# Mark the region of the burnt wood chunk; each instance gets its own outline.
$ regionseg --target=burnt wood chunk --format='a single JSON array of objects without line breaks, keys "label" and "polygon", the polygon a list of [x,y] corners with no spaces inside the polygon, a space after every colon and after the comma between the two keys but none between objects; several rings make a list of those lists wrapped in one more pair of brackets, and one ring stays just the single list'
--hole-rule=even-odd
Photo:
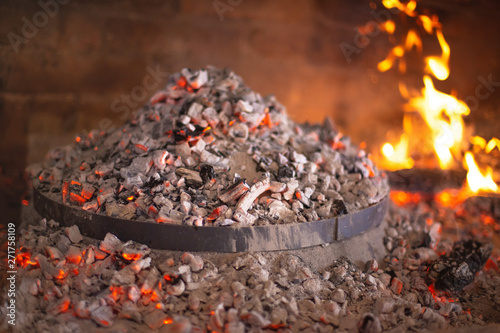
[{"label": "burnt wood chunk", "polygon": [[476,240],[469,240],[465,241],[459,241],[454,243],[452,251],[448,257],[442,257],[431,264],[429,276],[435,280],[435,287],[439,290],[460,291],[472,282],[476,273],[480,271],[485,264],[492,252],[493,248],[492,243],[484,244]]}]

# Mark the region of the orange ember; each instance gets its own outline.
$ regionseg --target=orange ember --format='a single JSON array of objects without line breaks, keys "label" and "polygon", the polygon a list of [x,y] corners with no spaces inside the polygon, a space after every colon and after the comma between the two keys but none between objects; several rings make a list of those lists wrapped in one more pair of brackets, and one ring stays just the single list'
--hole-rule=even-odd
[{"label": "orange ember", "polygon": [[70,193],[70,199],[75,202],[81,204],[85,203],[87,200],[83,197],[79,195],[74,193]]},{"label": "orange ember", "polygon": [[498,266],[497,262],[496,262],[490,258],[486,261],[485,268],[488,271],[493,270],[497,272],[499,272],[500,270]]},{"label": "orange ember", "polygon": [[136,144],[135,146],[140,149],[146,152],[149,150],[149,147],[147,147],[141,144]]},{"label": "orange ember", "polygon": [[22,252],[18,254],[17,253],[16,260],[17,265],[23,267],[21,268],[25,268],[29,265],[36,266],[38,266],[38,262],[36,260],[32,260],[31,258],[31,254],[28,252]]},{"label": "orange ember", "polygon": [[444,190],[434,195],[435,196],[435,200],[439,203],[444,207],[455,207],[459,205],[464,202],[467,198],[468,197],[466,193],[464,191],[460,190]]},{"label": "orange ember", "polygon": [[390,197],[391,199],[396,205],[401,206],[409,203],[416,204],[420,202],[421,200],[421,196],[419,193],[415,193],[402,191],[391,191],[390,193]]},{"label": "orange ember", "polygon": [[363,164],[368,171],[369,172],[369,176],[370,178],[375,176],[375,174],[372,167],[366,163],[363,162]]},{"label": "orange ember", "polygon": [[112,298],[117,302],[120,297],[122,293],[123,295],[123,287],[119,286],[115,286],[113,285],[108,288],[110,289]]},{"label": "orange ember", "polygon": [[339,140],[343,137],[343,134],[340,132],[339,132],[334,139],[333,142],[330,143],[331,147],[335,150],[341,150],[345,148],[345,147],[344,143]]},{"label": "orange ember", "polygon": [[436,302],[448,303],[452,303],[457,302],[457,299],[451,298],[448,292],[440,291],[435,290],[435,287],[433,282],[428,288],[429,291],[433,297]]},{"label": "orange ember", "polygon": [[165,273],[164,278],[167,282],[173,282],[176,277],[177,279],[177,276],[172,276],[168,274],[166,274]]},{"label": "orange ember", "polygon": [[58,310],[62,313],[67,311],[69,309],[70,305],[70,299],[65,299],[62,304],[61,303],[58,307]]},{"label": "orange ember", "polygon": [[122,256],[125,260],[134,261],[138,260],[142,257],[141,254],[137,253],[134,254],[124,253],[123,252]]},{"label": "orange ember", "polygon": [[54,277],[56,278],[54,279],[60,280],[64,279],[66,276],[66,272],[64,270],[60,269],[58,275]]}]

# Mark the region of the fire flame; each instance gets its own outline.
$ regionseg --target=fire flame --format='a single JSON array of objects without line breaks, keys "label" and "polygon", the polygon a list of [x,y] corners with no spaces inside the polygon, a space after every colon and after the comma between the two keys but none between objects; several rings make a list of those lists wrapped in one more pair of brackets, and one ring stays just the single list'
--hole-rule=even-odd
[{"label": "fire flame", "polygon": [[426,58],[427,67],[427,71],[432,74],[438,79],[442,81],[447,79],[450,73],[448,65],[450,54],[450,48],[445,39],[441,30],[440,29],[436,31],[436,35],[438,39],[440,45],[442,49],[442,53],[441,57],[431,56]]},{"label": "fire flame", "polygon": [[415,165],[413,159],[409,157],[409,151],[408,153],[409,144],[409,140],[408,135],[402,134],[399,142],[393,146],[393,145],[389,143],[385,143],[382,147],[382,153],[387,159],[389,163],[394,165],[394,169],[401,168],[399,167],[406,168],[411,168]]},{"label": "fire flame", "polygon": [[[410,1],[405,4],[397,0],[383,0],[382,5],[389,9],[396,8],[400,10],[402,14],[414,19],[421,28],[421,32],[436,37],[441,49],[441,54],[424,57],[425,65],[423,77],[424,88],[419,92],[409,91],[404,84],[400,83],[400,93],[407,100],[403,123],[404,132],[396,143],[385,142],[381,147],[381,158],[380,165],[387,170],[407,169],[415,166],[434,167],[438,165],[442,169],[450,169],[458,166],[461,160],[468,171],[467,176],[467,183],[464,187],[464,191],[474,194],[481,192],[500,192],[499,187],[494,181],[491,167],[482,173],[475,160],[473,153],[469,151],[464,154],[464,146],[467,142],[463,117],[469,115],[470,110],[466,103],[451,94],[447,94],[436,89],[432,77],[442,81],[447,79],[450,75],[449,62],[451,50],[444,36],[441,24],[437,15],[418,15],[416,1]],[[390,70],[398,60],[399,70],[403,74],[406,70],[405,54],[415,48],[419,53],[423,50],[422,40],[418,30],[410,29],[401,43],[393,47],[385,59],[378,63],[377,68],[381,73]],[[500,139],[494,138],[488,142],[483,138],[477,136],[472,138],[471,142],[489,154],[496,146],[500,151]],[[427,150],[434,152],[436,163],[429,166],[428,160],[414,160],[409,151],[426,156]],[[390,35],[394,34],[396,27],[393,20],[388,20],[380,24],[380,29]],[[409,140],[417,136],[429,142],[423,144],[419,139]],[[417,120],[422,119],[425,124],[424,130]]]},{"label": "fire flame", "polygon": [[467,176],[467,182],[468,186],[473,193],[477,193],[481,191],[488,192],[498,192],[499,190],[498,185],[494,182],[493,177],[493,173],[492,168],[488,167],[484,176],[479,169],[472,153],[468,151],[465,155],[465,160],[467,167],[468,171]]},{"label": "fire flame", "polygon": [[435,89],[433,82],[430,76],[424,75],[424,84],[425,88],[422,89],[422,95],[412,98],[408,103],[409,108],[418,112],[425,121],[431,133],[434,149],[439,161],[439,164],[442,169],[450,169],[453,165],[453,156],[460,155],[460,146],[462,142],[464,127],[463,116],[469,114],[470,110],[466,104],[452,96],[441,92]]},{"label": "fire flame", "polygon": [[417,3],[415,0],[411,0],[406,4],[401,3],[399,0],[383,0],[382,3],[385,7],[389,9],[396,8],[403,12],[407,15],[412,17],[416,15],[415,11]]}]

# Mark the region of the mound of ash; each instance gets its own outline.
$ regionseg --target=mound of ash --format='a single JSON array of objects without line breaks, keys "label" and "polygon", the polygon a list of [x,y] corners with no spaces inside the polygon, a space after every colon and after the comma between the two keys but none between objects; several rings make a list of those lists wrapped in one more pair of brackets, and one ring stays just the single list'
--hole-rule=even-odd
[{"label": "mound of ash", "polygon": [[166,87],[154,95],[148,104],[135,112],[130,120],[121,128],[108,132],[92,131],[89,135],[77,137],[75,144],[51,150],[43,164],[29,169],[37,189],[52,198],[94,213],[126,219],[203,226],[234,226],[305,222],[328,218],[362,209],[380,201],[388,192],[387,182],[363,150],[351,144],[350,140],[341,134],[328,119],[321,125],[297,125],[287,116],[286,109],[272,96],[262,97],[245,85],[241,78],[231,71],[209,67],[196,71],[185,69],[169,77]]}]

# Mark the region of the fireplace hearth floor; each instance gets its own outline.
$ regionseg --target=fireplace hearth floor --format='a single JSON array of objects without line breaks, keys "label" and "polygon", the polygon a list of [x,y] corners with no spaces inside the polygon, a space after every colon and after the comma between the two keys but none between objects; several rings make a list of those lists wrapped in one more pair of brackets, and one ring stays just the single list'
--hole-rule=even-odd
[{"label": "fireplace hearth floor", "polygon": [[[453,208],[426,201],[400,206],[391,203],[388,215],[381,226],[367,232],[341,252],[328,247],[289,252],[246,253],[221,255],[150,250],[141,245],[121,242],[108,235],[103,242],[88,238],[79,239],[78,234],[52,221],[40,221],[30,206],[23,221],[34,223],[22,229],[19,241],[23,248],[18,256],[18,313],[16,329],[23,332],[82,331],[166,332],[213,331],[242,332],[248,331],[287,332],[305,331],[326,332],[335,330],[370,332],[390,331],[394,332],[454,329],[462,328],[468,331],[493,332],[497,330],[500,317],[499,227],[498,223],[499,205],[498,198],[476,196]],[[494,248],[484,267],[475,275],[474,281],[460,291],[438,291],[429,271],[431,266],[451,254],[454,240],[473,239],[482,244],[493,243]],[[371,243],[380,260],[369,257],[363,259],[362,250],[365,243]]]}]

